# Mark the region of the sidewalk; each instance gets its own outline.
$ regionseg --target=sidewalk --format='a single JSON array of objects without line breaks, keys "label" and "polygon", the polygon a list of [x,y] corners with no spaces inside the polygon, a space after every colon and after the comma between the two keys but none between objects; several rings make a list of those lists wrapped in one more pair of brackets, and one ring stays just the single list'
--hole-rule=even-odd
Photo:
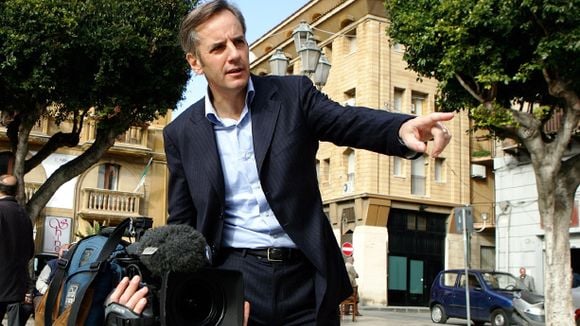
[{"label": "sidewalk", "polygon": [[372,307],[364,306],[358,308],[362,316],[357,316],[354,322],[352,320],[352,315],[342,316],[341,325],[389,326],[413,325],[414,326],[432,326],[433,324],[431,320],[428,307]]},{"label": "sidewalk", "polygon": [[[424,326],[432,326],[433,324],[429,315],[429,309],[426,307],[370,307],[367,306],[363,307],[358,307],[362,316],[357,316],[354,323],[352,320],[352,316],[350,315],[342,316],[341,325],[377,326],[399,326],[403,325]],[[26,326],[34,326],[34,319],[31,318],[27,321]],[[4,319],[3,325],[7,325],[6,319]]]}]

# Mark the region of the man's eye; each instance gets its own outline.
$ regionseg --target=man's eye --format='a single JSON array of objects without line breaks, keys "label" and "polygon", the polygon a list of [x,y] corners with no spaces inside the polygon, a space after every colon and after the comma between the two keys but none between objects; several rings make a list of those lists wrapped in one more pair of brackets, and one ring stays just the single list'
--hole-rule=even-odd
[{"label": "man's eye", "polygon": [[226,47],[223,45],[219,45],[214,47],[211,49],[211,52],[217,52],[224,51],[222,50]]}]

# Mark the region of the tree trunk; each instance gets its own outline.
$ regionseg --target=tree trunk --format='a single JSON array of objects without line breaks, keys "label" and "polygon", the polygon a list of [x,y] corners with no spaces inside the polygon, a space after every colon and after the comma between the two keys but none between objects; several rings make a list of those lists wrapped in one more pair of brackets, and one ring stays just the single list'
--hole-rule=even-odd
[{"label": "tree trunk", "polygon": [[573,310],[571,292],[572,277],[571,270],[569,235],[570,219],[573,203],[573,193],[571,197],[569,191],[565,186],[565,176],[551,177],[536,171],[536,175],[538,194],[538,202],[541,218],[544,226],[545,236],[545,256],[544,285],[546,325],[564,325],[574,326]]},{"label": "tree trunk", "polygon": [[[13,172],[13,175],[18,179],[18,184],[16,198],[23,207],[26,202],[24,175],[26,174],[25,167],[26,161],[26,157],[29,153],[29,139],[30,133],[35,123],[39,118],[44,107],[40,104],[36,104],[35,109],[25,113],[19,113],[18,121],[19,119],[18,132],[14,135],[18,139],[10,139],[12,143],[16,143],[15,157]],[[10,134],[9,137],[13,137]]]}]

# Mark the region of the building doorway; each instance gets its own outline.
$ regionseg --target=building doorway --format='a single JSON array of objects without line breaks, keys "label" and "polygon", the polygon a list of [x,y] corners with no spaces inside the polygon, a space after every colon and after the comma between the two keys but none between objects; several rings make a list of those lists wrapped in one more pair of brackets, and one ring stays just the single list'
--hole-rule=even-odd
[{"label": "building doorway", "polygon": [[430,287],[437,274],[444,266],[444,246],[447,215],[396,209],[392,209],[388,221],[389,245],[388,270],[388,302],[390,306],[428,306]]},{"label": "building doorway", "polygon": [[580,274],[580,248],[571,248],[571,267],[574,273]]}]

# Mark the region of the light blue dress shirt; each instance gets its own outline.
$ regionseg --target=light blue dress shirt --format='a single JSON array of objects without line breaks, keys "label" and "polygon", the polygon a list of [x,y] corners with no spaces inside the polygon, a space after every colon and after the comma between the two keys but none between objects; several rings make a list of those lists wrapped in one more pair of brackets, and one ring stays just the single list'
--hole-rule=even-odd
[{"label": "light blue dress shirt", "polygon": [[208,87],[205,98],[205,116],[213,125],[225,183],[225,208],[222,246],[240,248],[255,248],[278,247],[297,248],[294,243],[282,228],[270,207],[260,183],[254,151],[252,132],[251,112],[248,108],[252,102],[255,92],[251,78],[248,84],[245,105],[239,119],[220,118],[210,100]]}]

